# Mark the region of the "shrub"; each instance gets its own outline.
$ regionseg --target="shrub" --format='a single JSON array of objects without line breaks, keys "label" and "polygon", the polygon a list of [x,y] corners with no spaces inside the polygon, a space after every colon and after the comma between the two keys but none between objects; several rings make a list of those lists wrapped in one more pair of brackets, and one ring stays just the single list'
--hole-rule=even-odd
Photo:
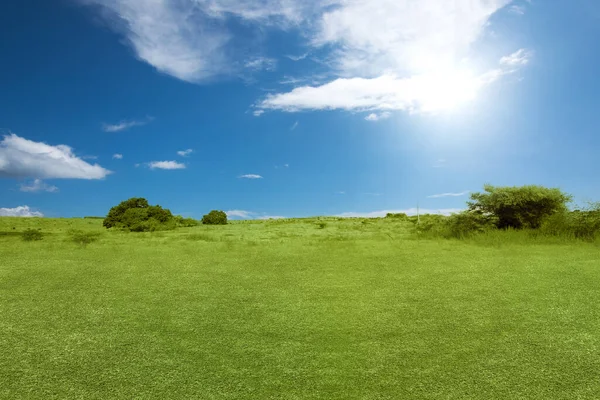
[{"label": "shrub", "polygon": [[465,211],[460,213],[451,215],[444,222],[445,230],[444,234],[447,236],[457,238],[464,238],[479,233],[483,233],[495,229],[497,224],[497,220],[495,217],[472,211]]},{"label": "shrub", "polygon": [[323,229],[326,228],[327,224],[326,222],[321,222],[317,223],[317,225],[319,229]]},{"label": "shrub", "polygon": [[43,239],[43,234],[40,230],[32,229],[28,229],[24,231],[23,231],[21,235],[23,241],[38,241]]},{"label": "shrub", "polygon": [[80,245],[85,246],[98,240],[99,234],[94,232],[86,232],[79,230],[72,230],[69,232],[70,240],[74,243]]},{"label": "shrub", "polygon": [[178,225],[184,227],[193,227],[198,225],[199,223],[200,222],[192,218],[185,218],[181,216],[174,216],[175,220]]},{"label": "shrub", "polygon": [[112,208],[103,222],[103,226],[107,228],[120,228],[135,232],[142,232],[175,229],[177,224],[170,210],[164,209],[159,205],[151,206],[145,198],[131,198]]},{"label": "shrub", "polygon": [[392,219],[404,220],[408,220],[408,215],[404,213],[387,213],[385,218]]},{"label": "shrub", "polygon": [[227,216],[225,212],[217,210],[213,210],[208,213],[208,214],[203,216],[202,220],[202,224],[209,225],[226,225],[227,223]]},{"label": "shrub", "polygon": [[542,226],[545,219],[555,214],[566,211],[566,204],[571,201],[571,197],[558,189],[539,186],[505,187],[495,187],[491,185],[484,185],[484,193],[474,193],[470,196],[472,201],[468,202],[469,210],[485,215],[496,216],[498,228],[511,228],[520,229],[525,228],[536,229]]}]

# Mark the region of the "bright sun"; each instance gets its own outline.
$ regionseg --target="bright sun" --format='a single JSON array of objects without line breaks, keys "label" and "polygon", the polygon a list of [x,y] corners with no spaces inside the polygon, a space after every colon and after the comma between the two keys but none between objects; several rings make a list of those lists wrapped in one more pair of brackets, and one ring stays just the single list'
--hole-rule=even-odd
[{"label": "bright sun", "polygon": [[421,75],[417,78],[417,89],[416,100],[420,105],[421,110],[427,112],[450,111],[455,109],[475,99],[478,91],[481,86],[481,82],[479,78],[467,70],[455,69],[449,69],[433,73]]}]

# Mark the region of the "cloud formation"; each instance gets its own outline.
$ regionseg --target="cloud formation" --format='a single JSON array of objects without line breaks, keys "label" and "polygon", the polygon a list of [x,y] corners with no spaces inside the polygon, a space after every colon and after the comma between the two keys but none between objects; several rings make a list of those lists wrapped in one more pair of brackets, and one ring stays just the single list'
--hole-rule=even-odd
[{"label": "cloud formation", "polygon": [[0,216],[3,217],[43,217],[44,215],[40,212],[35,211],[31,210],[29,206],[19,206],[15,208],[0,208]]},{"label": "cloud formation", "polygon": [[365,120],[373,122],[376,122],[382,120],[387,119],[391,117],[391,113],[389,112],[383,112],[381,113],[372,113],[365,117]]},{"label": "cloud formation", "polygon": [[138,120],[122,121],[116,124],[103,124],[103,131],[112,133],[115,132],[119,132],[127,130],[133,127],[146,125],[154,119],[149,117],[144,120]]},{"label": "cloud formation", "polygon": [[29,184],[20,184],[20,191],[25,192],[35,193],[40,192],[44,192],[55,193],[60,190],[55,186],[47,184],[40,179],[36,179]]},{"label": "cloud formation", "polygon": [[268,215],[264,213],[258,213],[250,211],[240,210],[230,210],[225,212],[229,218],[250,219],[264,220],[273,219],[284,219],[287,217],[282,216],[278,216]]},{"label": "cloud formation", "polygon": [[123,159],[123,155],[118,153],[114,154],[112,157],[113,159],[117,159],[119,160]]},{"label": "cloud formation", "polygon": [[471,192],[469,190],[465,191],[456,193],[448,193],[438,194],[427,196],[427,198],[436,198],[455,197],[459,197],[464,196],[469,194]]},{"label": "cloud formation", "polygon": [[192,149],[188,149],[186,150],[178,151],[177,154],[182,157],[186,157],[193,153],[195,151]]},{"label": "cloud formation", "polygon": [[254,174],[247,174],[239,176],[240,179],[253,179],[251,180],[258,179],[262,179],[264,178],[260,175]]},{"label": "cloud formation", "polygon": [[31,141],[20,137],[15,134],[5,135],[0,143],[0,177],[47,179],[103,179],[112,172],[96,164],[90,164],[75,155],[71,147],[62,144],[54,146],[39,142]]},{"label": "cloud formation", "polygon": [[173,170],[186,169],[186,165],[175,161],[153,161],[148,163],[148,168],[152,169]]}]

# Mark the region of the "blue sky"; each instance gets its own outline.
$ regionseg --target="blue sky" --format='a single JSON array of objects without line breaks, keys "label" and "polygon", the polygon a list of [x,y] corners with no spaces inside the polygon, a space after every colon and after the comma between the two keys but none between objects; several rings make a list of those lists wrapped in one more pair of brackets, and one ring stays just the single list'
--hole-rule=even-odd
[{"label": "blue sky", "polygon": [[600,37],[600,2],[588,0],[566,2],[533,0],[258,0],[250,2],[239,0],[22,0],[0,2],[0,195],[0,214],[62,216],[105,215],[110,207],[130,197],[144,197],[179,214],[198,218],[212,209],[226,210],[234,218],[262,218],[272,216],[373,215],[421,209],[445,213],[464,207],[469,191],[479,191],[485,183],[500,185],[538,184],[561,188],[581,202],[600,199],[598,113],[600,102],[600,55],[597,44]]}]

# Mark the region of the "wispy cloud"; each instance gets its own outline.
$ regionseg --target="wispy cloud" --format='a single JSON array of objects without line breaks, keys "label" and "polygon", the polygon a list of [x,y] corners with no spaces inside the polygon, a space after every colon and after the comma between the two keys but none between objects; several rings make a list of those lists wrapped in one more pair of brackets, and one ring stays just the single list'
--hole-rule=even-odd
[{"label": "wispy cloud", "polygon": [[143,126],[151,122],[155,118],[149,117],[143,120],[136,120],[122,121],[116,124],[103,124],[103,131],[112,133],[124,131],[137,126]]},{"label": "wispy cloud", "polygon": [[192,149],[186,149],[188,150],[178,151],[177,154],[182,157],[187,157],[195,151]]},{"label": "wispy cloud", "polygon": [[254,116],[258,117],[264,114],[265,111],[263,110],[254,110],[253,113]]},{"label": "wispy cloud", "polygon": [[264,220],[273,219],[284,219],[287,217],[279,216],[269,215],[265,213],[259,213],[250,211],[240,210],[231,210],[225,212],[229,218],[250,219]]},{"label": "wispy cloud", "polygon": [[418,215],[416,214],[419,213],[422,215],[426,214],[449,215],[463,211],[463,209],[454,208],[440,209],[426,209],[408,208],[410,209],[392,210],[384,210],[368,212],[347,212],[336,215],[339,217],[352,218],[358,217],[367,218],[374,218],[385,217],[389,213],[404,213],[410,216]]},{"label": "wispy cloud", "polygon": [[338,191],[334,193],[340,195],[344,195],[347,193],[344,191]]},{"label": "wispy cloud", "polygon": [[509,11],[514,14],[520,15],[524,15],[526,10],[524,6],[520,5],[513,5],[509,7]]},{"label": "wispy cloud", "polygon": [[114,159],[118,159],[119,160],[123,159],[123,155],[118,153],[114,154],[113,154],[112,158]]},{"label": "wispy cloud", "polygon": [[251,180],[258,179],[262,179],[264,178],[260,175],[254,174],[246,174],[238,177],[238,178],[243,179],[253,179]]},{"label": "wispy cloud", "polygon": [[151,169],[174,170],[185,169],[187,165],[174,161],[153,161],[149,163],[148,162],[148,167]]},{"label": "wispy cloud", "polygon": [[54,146],[39,142],[31,141],[20,137],[15,134],[5,135],[0,143],[0,177],[47,179],[57,178],[70,179],[102,179],[112,172],[97,164],[91,165],[75,155],[72,148],[66,145],[58,145]]},{"label": "wispy cloud", "polygon": [[40,179],[36,179],[29,184],[20,184],[20,191],[25,192],[35,193],[40,192],[44,192],[55,193],[60,190],[55,186],[47,184]]},{"label": "wispy cloud", "polygon": [[293,55],[286,55],[286,57],[293,61],[298,61],[303,60],[308,57],[309,53],[305,53],[297,56]]},{"label": "wispy cloud", "polygon": [[378,114],[376,113],[372,113],[365,117],[365,120],[375,122],[385,119],[387,119],[391,117],[391,113],[389,112],[383,112]]},{"label": "wispy cloud", "polygon": [[521,67],[527,65],[530,61],[533,55],[532,51],[525,49],[520,49],[515,52],[507,56],[502,57],[500,60],[500,64],[503,66],[513,67],[513,68],[517,67]]},{"label": "wispy cloud", "polygon": [[19,206],[14,208],[0,208],[0,216],[5,217],[43,217],[44,215],[40,212],[34,211],[28,206]]},{"label": "wispy cloud", "polygon": [[290,129],[292,131],[296,129],[298,127],[299,123],[297,120],[292,126]]},{"label": "wispy cloud", "polygon": [[253,71],[259,71],[263,70],[268,71],[274,71],[277,67],[277,60],[272,58],[264,57],[255,57],[250,59],[245,62],[244,67]]},{"label": "wispy cloud", "polygon": [[427,196],[427,198],[436,198],[455,197],[459,197],[464,196],[469,194],[471,192],[469,190],[465,191],[456,193],[446,193],[438,194]]}]

